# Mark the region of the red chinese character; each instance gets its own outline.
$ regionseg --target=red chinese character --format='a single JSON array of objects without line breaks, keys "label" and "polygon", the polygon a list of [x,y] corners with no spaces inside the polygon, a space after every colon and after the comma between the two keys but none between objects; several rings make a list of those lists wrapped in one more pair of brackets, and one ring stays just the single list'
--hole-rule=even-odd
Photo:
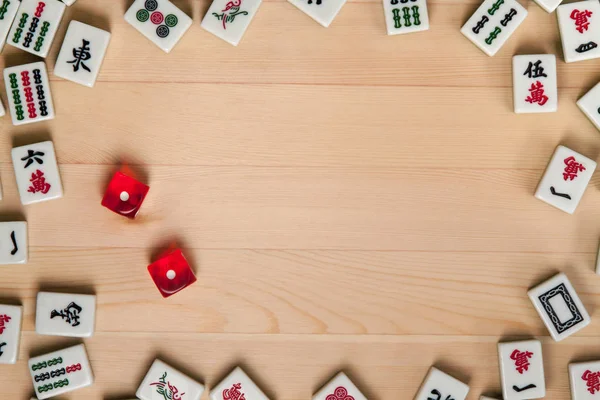
[{"label": "red chinese character", "polygon": [[524,100],[531,104],[538,103],[542,107],[549,99],[544,93],[544,85],[539,81],[534,82],[536,83],[532,83],[530,90],[530,95]]},{"label": "red chinese character", "polygon": [[569,180],[573,180],[577,177],[577,173],[586,169],[582,164],[577,162],[573,156],[570,156],[563,161],[566,165],[563,175],[565,181]]},{"label": "red chinese character", "polygon": [[241,383],[236,383],[229,389],[227,389],[223,390],[223,399],[226,400],[245,400],[245,394],[241,392]]},{"label": "red chinese character", "polygon": [[3,333],[5,329],[5,325],[11,320],[11,317],[7,315],[0,315],[0,334],[2,334]]},{"label": "red chinese character", "polygon": [[528,351],[522,352],[516,349],[511,353],[510,358],[515,361],[515,366],[517,371],[521,374],[525,371],[527,371],[530,364],[529,360],[533,355],[533,353]]},{"label": "red chinese character", "polygon": [[32,174],[30,181],[33,185],[29,187],[28,192],[35,193],[42,192],[40,193],[47,194],[51,187],[51,185],[46,182],[43,172],[38,170]]},{"label": "red chinese character", "polygon": [[335,389],[333,394],[328,395],[325,400],[354,400],[353,396],[349,395],[347,389],[341,386]]},{"label": "red chinese character", "polygon": [[590,22],[589,23],[588,18],[592,16],[592,12],[588,10],[585,10],[582,12],[575,8],[570,15],[570,18],[575,21],[576,28],[580,33],[584,33],[584,31],[588,30]]},{"label": "red chinese character", "polygon": [[600,372],[592,372],[588,370],[586,370],[583,374],[581,378],[585,381],[588,388],[587,390],[592,394],[596,392],[600,391]]}]

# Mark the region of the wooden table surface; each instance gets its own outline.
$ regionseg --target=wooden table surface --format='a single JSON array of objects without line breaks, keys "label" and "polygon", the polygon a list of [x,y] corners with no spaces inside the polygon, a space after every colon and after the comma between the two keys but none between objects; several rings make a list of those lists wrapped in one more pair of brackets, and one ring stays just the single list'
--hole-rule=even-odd
[{"label": "wooden table surface", "polygon": [[[28,357],[81,342],[67,338],[37,336],[34,331],[35,295],[40,289],[98,294],[96,333],[86,343],[96,379],[94,386],[69,394],[62,399],[131,399],[153,359],[159,357],[211,387],[235,366],[240,364],[273,400],[306,400],[339,369],[346,371],[370,400],[411,400],[432,363],[472,385],[469,399],[500,391],[496,344],[501,339],[538,337],[543,343],[548,399],[569,399],[568,362],[600,358],[598,307],[600,303],[600,278],[593,273],[600,234],[600,178],[594,178],[574,216],[567,215],[533,198],[533,192],[556,145],[564,144],[596,160],[600,154],[600,135],[574,103],[600,79],[600,60],[564,64],[556,19],[531,2],[527,19],[494,58],[486,56],[458,32],[480,0],[429,0],[431,29],[424,33],[386,37],[381,0],[349,0],[328,30],[283,0],[265,0],[237,49],[199,28],[209,1],[187,0],[174,2],[195,19],[192,27],[168,56],[122,19],[132,0],[78,0],[66,13],[48,60],[56,120],[13,128],[9,116],[0,119],[0,172],[4,195],[0,208],[0,220],[26,219],[29,225],[30,263],[0,268],[0,302],[24,305],[23,331],[18,364],[0,366],[0,398],[28,400],[33,389],[26,365]],[[561,343],[553,343],[525,293],[528,288],[559,271],[566,272],[593,318],[590,326]],[[96,88],[90,89],[55,77],[51,72],[69,20],[76,19],[112,31],[112,39]],[[20,205],[10,158],[10,147],[48,139],[54,140],[66,197],[24,208]],[[558,61],[559,112],[551,114],[515,115],[512,110],[511,56],[529,53],[555,53]],[[196,271],[199,282],[167,300],[160,297],[145,268],[159,248],[174,242],[183,247]],[[107,181],[121,163],[128,163],[152,187],[138,219],[129,221],[99,206]],[[7,45],[2,55],[1,67],[33,61],[37,58]]]}]

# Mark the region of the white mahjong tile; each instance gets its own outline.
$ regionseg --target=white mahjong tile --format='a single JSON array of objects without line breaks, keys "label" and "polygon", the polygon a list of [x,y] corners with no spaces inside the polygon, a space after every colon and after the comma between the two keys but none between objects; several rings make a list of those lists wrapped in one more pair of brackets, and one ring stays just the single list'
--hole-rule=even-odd
[{"label": "white mahjong tile", "polygon": [[36,315],[36,333],[42,335],[49,335],[75,337],[90,337],[94,334],[96,306],[96,296],[91,295],[64,293],[39,292],[37,296]]},{"label": "white mahjong tile", "polygon": [[204,390],[204,386],[170,366],[156,358],[135,394],[140,400],[159,400],[170,399],[193,400],[199,400]]},{"label": "white mahjong tile", "polygon": [[594,400],[598,399],[600,391],[600,361],[592,361],[590,362],[573,363],[569,364],[569,369],[571,393],[571,400]]},{"label": "white mahjong tile", "polygon": [[169,53],[192,24],[192,19],[169,1],[167,0],[135,0],[125,15],[125,20],[164,51]]},{"label": "white mahjong tile", "polygon": [[68,6],[70,6],[74,4],[76,0],[60,0]]},{"label": "white mahjong tile", "polygon": [[512,342],[498,343],[498,350],[502,384],[503,396],[504,400],[522,400],[543,398],[546,394],[542,350],[541,342],[537,340],[525,340]]},{"label": "white mahjong tile", "polygon": [[461,33],[464,35],[489,56],[493,56],[505,43],[527,16],[527,10],[520,5],[516,0],[485,0],[461,29]]},{"label": "white mahjong tile", "polygon": [[581,110],[590,120],[594,124],[596,128],[600,130],[600,83],[597,83],[593,88],[577,101],[577,105]]},{"label": "white mahjong tile", "polygon": [[44,58],[46,57],[50,49],[59,25],[66,7],[63,3],[57,0],[22,0],[13,24],[6,41],[11,45]]},{"label": "white mahjong tile", "polygon": [[6,41],[10,29],[13,21],[17,13],[20,4],[18,0],[0,0],[0,51],[2,50]]},{"label": "white mahjong tile", "polygon": [[63,196],[62,185],[53,144],[51,141],[46,141],[24,146],[18,147],[12,149],[12,159],[18,188],[22,204],[26,205],[59,198]]},{"label": "white mahjong tile", "polygon": [[387,30],[387,35],[393,35],[424,31],[429,29],[429,22],[427,4],[426,0],[383,0],[383,7]]},{"label": "white mahjong tile", "polygon": [[433,367],[431,367],[415,398],[417,400],[443,399],[464,400],[469,392],[469,386],[447,374]]},{"label": "white mahjong tile", "polygon": [[534,0],[540,7],[546,11],[546,12],[551,13],[559,6],[562,1],[563,0]]},{"label": "white mahjong tile", "polygon": [[10,113],[12,119],[13,125],[19,125],[53,119],[55,115],[46,67],[44,61],[27,64],[4,69],[4,79],[6,87]]},{"label": "white mahjong tile", "polygon": [[55,75],[89,87],[93,87],[95,83],[101,67],[111,36],[109,32],[100,29],[83,23],[78,21],[71,21],[55,65],[54,72]]},{"label": "white mahjong tile", "polygon": [[551,335],[555,341],[559,341],[577,332],[582,329],[590,323],[590,318],[581,301],[567,277],[564,273],[560,273],[528,291],[528,295],[534,306]]},{"label": "white mahjong tile", "polygon": [[0,117],[3,117],[5,114],[5,109],[1,100],[0,101]]},{"label": "white mahjong tile", "polygon": [[535,197],[569,214],[573,214],[579,203],[596,168],[596,162],[564,146],[558,146],[553,155],[541,180],[536,190]]},{"label": "white mahjong tile", "polygon": [[365,396],[360,391],[346,375],[342,372],[340,372],[313,396],[313,400],[345,400],[349,398],[349,396],[355,400],[367,400]]},{"label": "white mahjong tile", "polygon": [[557,8],[557,17],[562,43],[564,58],[566,63],[591,59],[600,57],[600,49],[598,45],[600,41],[600,3],[597,1],[591,1],[587,0],[578,2],[562,5]]},{"label": "white mahjong tile", "polygon": [[31,375],[36,395],[39,400],[42,400],[89,386],[93,383],[94,379],[84,344],[81,344],[29,359],[28,365]]},{"label": "white mahjong tile", "polygon": [[214,0],[202,21],[201,27],[218,37],[235,46],[238,45],[253,18],[257,12],[262,0]]},{"label": "white mahjong tile", "polygon": [[514,106],[515,113],[534,113],[553,112],[557,111],[558,101],[556,62],[556,57],[552,54],[539,54],[537,55],[519,55],[513,57],[513,84]]},{"label": "white mahjong tile", "polygon": [[19,344],[21,332],[22,318],[22,306],[0,305],[0,364],[15,364],[18,356]]},{"label": "white mahjong tile", "polygon": [[298,8],[324,27],[328,27],[344,5],[347,0],[287,0],[292,4]]},{"label": "white mahjong tile", "polygon": [[13,264],[23,264],[28,262],[28,244],[27,223],[16,221],[14,222],[0,222],[0,265]]},{"label": "white mahjong tile", "polygon": [[268,398],[248,376],[244,372],[240,367],[237,367],[224,379],[216,386],[211,391],[209,396],[211,400],[229,400],[239,398],[244,398],[247,400],[268,400]]}]

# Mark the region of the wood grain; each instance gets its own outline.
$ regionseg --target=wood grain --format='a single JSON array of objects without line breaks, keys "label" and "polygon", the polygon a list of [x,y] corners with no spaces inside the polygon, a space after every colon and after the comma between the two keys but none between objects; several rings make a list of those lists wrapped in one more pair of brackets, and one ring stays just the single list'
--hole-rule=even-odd
[{"label": "wood grain", "polygon": [[[131,398],[152,360],[158,356],[211,387],[236,365],[241,364],[273,400],[305,400],[338,370],[345,370],[371,400],[412,400],[429,366],[435,364],[471,385],[470,399],[500,390],[496,344],[505,339],[537,337],[543,341],[548,400],[569,399],[568,362],[598,359],[600,284],[594,272],[599,236],[600,179],[594,177],[576,213],[571,217],[535,199],[532,194],[555,147],[561,143],[597,160],[600,154],[599,134],[574,103],[599,80],[596,61],[564,64],[555,17],[530,2],[526,21],[496,56],[489,59],[458,32],[478,4],[479,0],[429,0],[431,31],[387,38],[380,0],[349,0],[329,29],[324,29],[284,0],[266,0],[237,49],[202,30],[198,24],[210,1],[174,1],[194,19],[194,25],[168,56],[123,21],[130,0],[102,2],[79,0],[68,9],[47,62],[57,118],[45,123],[14,128],[7,116],[0,121],[0,174],[4,197],[0,205],[0,220],[26,219],[29,224],[30,264],[0,268],[0,302],[24,305],[25,315],[18,365],[0,367],[1,398],[28,399],[32,391],[26,359],[79,341],[34,335],[35,295],[40,289],[98,294],[97,331],[86,343],[96,377],[95,385],[63,399],[120,400]],[[592,325],[560,344],[553,342],[526,296],[527,289],[559,271],[566,271],[592,317]],[[51,73],[67,23],[72,18],[112,31],[112,39],[96,88],[90,89],[57,78]],[[512,110],[511,58],[515,54],[548,52],[558,54],[559,112],[549,115],[515,115]],[[65,191],[64,199],[22,208],[19,201],[10,156],[11,147],[48,139],[54,140]],[[170,299],[161,299],[145,269],[159,249],[172,243],[180,244],[196,270],[198,282]],[[124,162],[152,187],[138,220],[128,221],[99,206],[108,178]],[[0,59],[0,68],[31,62],[34,58],[7,45]]]}]

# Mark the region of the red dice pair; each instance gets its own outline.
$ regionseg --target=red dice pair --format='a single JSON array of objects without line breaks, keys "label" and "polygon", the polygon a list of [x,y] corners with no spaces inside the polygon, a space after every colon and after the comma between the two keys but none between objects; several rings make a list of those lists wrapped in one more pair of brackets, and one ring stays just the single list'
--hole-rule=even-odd
[{"label": "red dice pair", "polygon": [[131,219],[135,218],[149,190],[148,186],[121,172],[116,172],[109,183],[101,204],[105,207],[116,213]]},{"label": "red dice pair", "polygon": [[180,249],[168,251],[162,255],[153,263],[148,266],[148,270],[156,286],[164,298],[168,297],[182,290],[197,281],[194,273]]}]

